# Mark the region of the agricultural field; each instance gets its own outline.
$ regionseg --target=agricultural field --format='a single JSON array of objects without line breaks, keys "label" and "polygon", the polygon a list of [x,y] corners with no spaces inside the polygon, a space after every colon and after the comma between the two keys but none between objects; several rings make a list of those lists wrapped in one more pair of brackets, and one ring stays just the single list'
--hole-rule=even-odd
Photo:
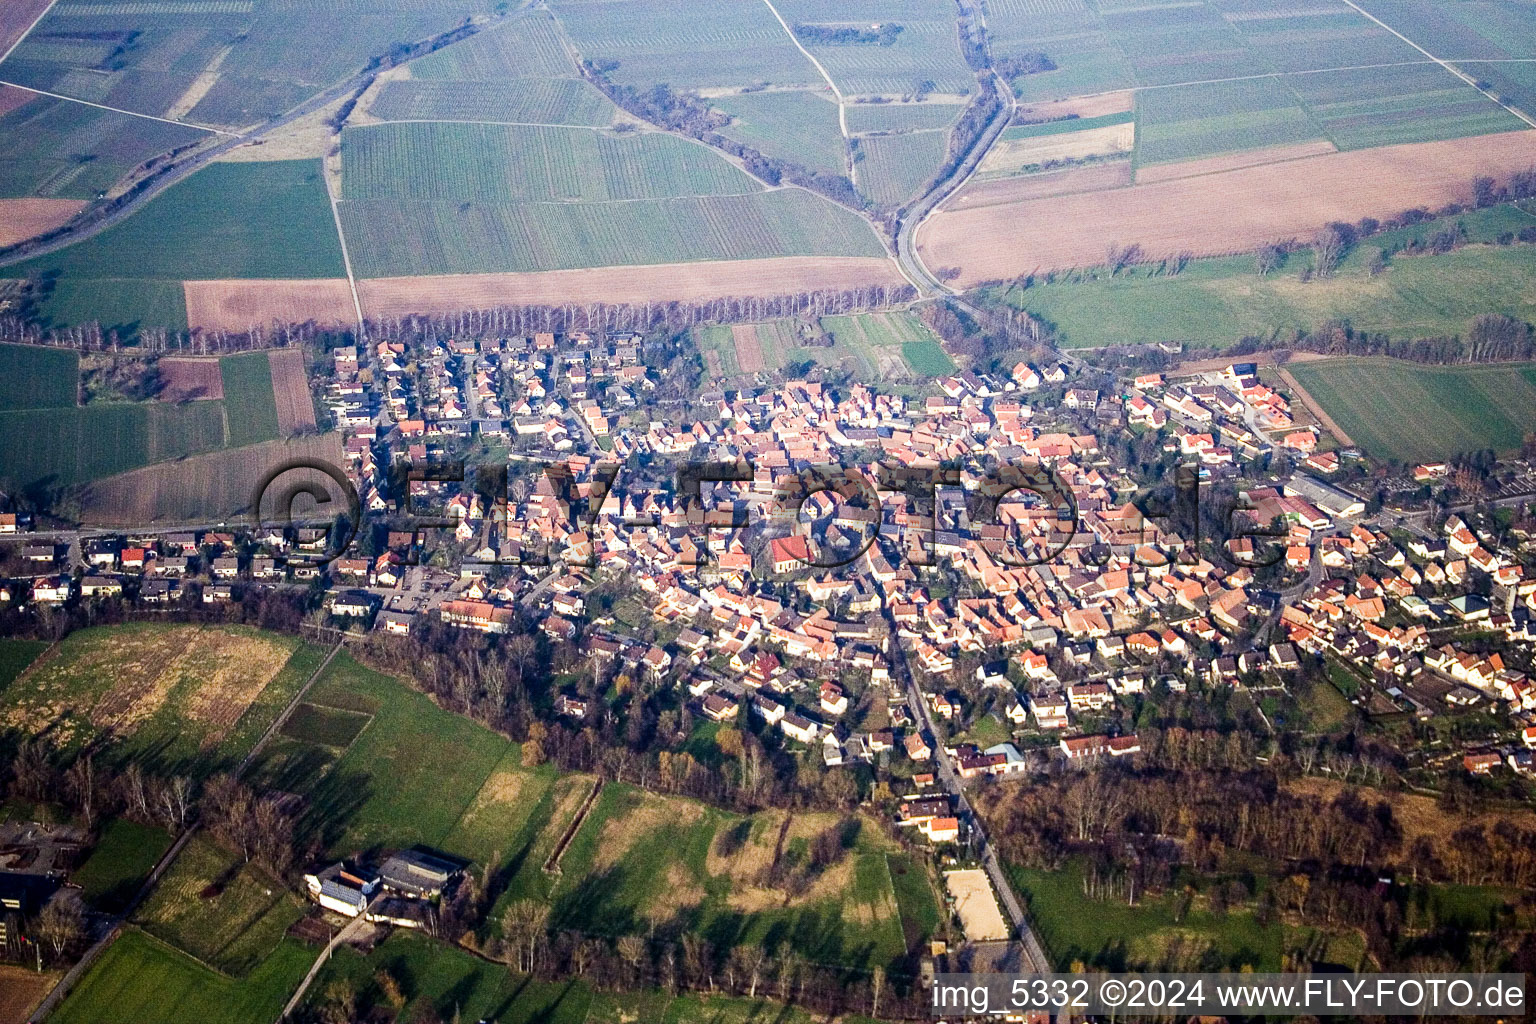
[{"label": "agricultural field", "polygon": [[1359,447],[1372,456],[1408,464],[1443,459],[1460,452],[1489,448],[1504,454],[1518,450],[1525,435],[1533,429],[1531,409],[1536,407],[1536,364],[1432,367],[1378,359],[1347,358],[1309,361],[1286,368]]},{"label": "agricultural field", "polygon": [[285,937],[262,963],[241,979],[220,974],[136,928],[128,928],[89,969],[49,1020],[66,1024],[99,1024],[103,1021],[133,1021],[137,1024],[178,1024],[194,1020],[204,1024],[271,1024],[314,960],[315,952]]},{"label": "agricultural field", "polygon": [[10,276],[41,278],[50,288],[40,304],[43,320],[58,324],[95,321],[129,335],[140,326],[187,327],[181,281],[227,278],[320,278],[344,276],[340,245],[323,183],[319,160],[212,164],[166,190],[122,222],[76,244],[0,271]]},{"label": "agricultural field", "polygon": [[[345,200],[462,201],[473,203],[584,203],[697,196],[731,196],[761,192],[763,186],[707,147],[658,131],[617,135],[580,128],[437,123],[394,123],[345,129],[342,141],[344,195]],[[464,154],[464,159],[444,159],[449,154]]]},{"label": "agricultural field", "polygon": [[935,176],[947,150],[948,134],[943,131],[922,131],[899,134],[862,136],[857,139],[858,155],[858,175],[861,190],[878,205],[894,207],[915,196]]},{"label": "agricultural field", "polygon": [[6,345],[0,345],[0,410],[55,408],[73,408],[78,402],[79,354],[72,350],[30,345]]},{"label": "agricultural field", "polygon": [[613,123],[613,105],[593,86],[577,79],[557,78],[492,81],[440,80],[404,80],[387,82],[368,110],[369,116],[385,121],[470,121],[536,125],[559,125],[603,127]]},{"label": "agricultural field", "polygon": [[1260,279],[1252,255],[1195,260],[1176,277],[1160,275],[1155,267],[1130,269],[1111,279],[1106,272],[1063,276],[1051,283],[1038,278],[1027,288],[1010,288],[1005,300],[1053,324],[1064,346],[1093,348],[1107,345],[1172,340],[1220,348],[1249,335],[1266,336],[1311,329],[1330,319],[1346,319],[1356,329],[1382,333],[1400,339],[1464,333],[1473,317],[1493,311],[1528,319],[1536,317],[1536,300],[1525,283],[1533,249],[1529,244],[1491,245],[1492,237],[1536,220],[1508,205],[1457,217],[1475,243],[1448,253],[1391,257],[1383,273],[1372,276],[1367,268],[1371,253],[1446,228],[1447,221],[1434,222],[1365,240],[1346,257],[1335,277],[1301,282],[1300,273],[1311,266],[1309,253],[1293,254],[1280,270]]},{"label": "agricultural field", "polygon": [[904,377],[914,373],[923,376],[936,376],[955,371],[955,365],[938,343],[934,335],[911,313],[891,312],[822,317],[821,326],[834,338],[834,348],[849,348],[877,366],[882,378]]},{"label": "agricultural field", "polygon": [[784,189],[745,195],[633,200],[604,203],[513,203],[346,201],[340,206],[354,266],[363,277],[494,273],[801,256],[880,257],[884,251],[870,226],[856,215],[800,189]]},{"label": "agricultural field", "polygon": [[709,99],[710,105],[732,116],[733,123],[721,131],[722,135],[758,150],[768,157],[793,162],[813,170],[836,175],[846,174],[847,152],[840,126],[837,102],[826,89],[818,90],[792,90],[743,93]]},{"label": "agricultural field", "polygon": [[775,4],[790,25],[840,27],[852,24],[888,23],[902,26],[889,45],[820,43],[803,39],[807,48],[818,59],[846,95],[900,96],[921,93],[964,95],[974,87],[974,75],[965,63],[958,44],[954,6],[941,0],[843,0],[831,5],[811,0],[787,0]]},{"label": "agricultural field", "polygon": [[975,180],[982,181],[1042,170],[1051,166],[1128,156],[1135,145],[1135,128],[1129,111],[1090,118],[1076,118],[1008,127],[977,168]]},{"label": "agricultural field", "polygon": [[[145,466],[92,481],[84,486],[78,499],[80,520],[98,526],[201,522],[213,517],[228,518],[249,512],[253,488],[270,469],[299,458],[325,460],[336,466],[342,463],[341,434],[333,432],[203,453],[174,462]],[[309,480],[335,494],[335,484],[323,475],[297,471],[293,481]]]},{"label": "agricultural field", "polygon": [[252,352],[222,357],[219,361],[228,427],[228,440],[232,447],[274,440],[279,436],[278,418],[274,394],[271,363],[266,352]]},{"label": "agricultural field", "polygon": [[49,645],[40,641],[22,640],[5,638],[0,640],[0,692],[6,687],[40,655]]},{"label": "agricultural field", "polygon": [[1228,152],[1293,144],[1321,138],[1322,133],[1298,102],[1294,94],[1279,79],[1269,78],[1139,91],[1136,102],[1137,162],[1147,164],[1192,160]]},{"label": "agricultural field", "polygon": [[609,73],[614,82],[643,90],[660,83],[679,89],[738,87],[760,85],[815,87],[824,83],[811,63],[797,50],[792,39],[761,0],[722,0],[711,5],[708,17],[700,17],[696,8],[663,0],[634,0],[621,4],[588,2],[584,0],[556,0],[548,5],[579,52],[589,61],[618,63]]},{"label": "agricultural field", "polygon": [[206,839],[196,838],[183,848],[142,906],[135,913],[134,921],[148,933],[227,975],[244,976],[260,965],[277,946],[288,928],[303,914],[304,903],[282,881],[270,877]]},{"label": "agricultural field", "polygon": [[278,695],[303,683],[283,671],[301,645],[296,639],[242,627],[205,627],[186,625],[135,624],[73,632],[42,660],[0,692],[0,726],[38,733],[48,729],[58,746],[77,747],[107,733],[114,737],[123,756],[148,756],[167,773],[184,772],[201,775],[238,760],[284,705],[265,696],[266,688],[276,682]]},{"label": "agricultural field", "polygon": [[430,80],[495,82],[509,79],[547,79],[580,77],[561,37],[560,29],[552,14],[546,10],[526,9],[467,39],[410,63],[411,79]]},{"label": "agricultural field", "polygon": [[962,104],[944,100],[919,102],[852,102],[847,105],[847,118],[850,132],[856,135],[869,133],[937,130],[948,129],[958,118],[963,108]]},{"label": "agricultural field", "polygon": [[31,1024],[33,1010],[56,984],[61,976],[59,972],[49,971],[40,974],[33,968],[7,964],[0,966],[0,1024]]},{"label": "agricultural field", "polygon": [[1346,71],[1290,76],[1286,80],[1326,134],[1342,149],[1457,138],[1517,130],[1526,127],[1522,121],[1440,66],[1417,66]]},{"label": "agricultural field", "polygon": [[96,844],[85,861],[70,876],[71,883],[81,886],[83,898],[95,909],[107,912],[121,911],[136,893],[171,844],[172,836],[163,829],[114,818],[103,825]]},{"label": "agricultural field", "polygon": [[217,357],[163,357],[156,363],[162,386],[156,397],[161,401],[175,403],[198,400],[223,398],[223,382],[220,362]]},{"label": "agricultural field", "polygon": [[186,322],[191,330],[223,330],[240,333],[274,324],[300,324],[312,321],[319,325],[352,327],[357,317],[352,290],[347,279],[320,279],[184,281],[182,285]]}]

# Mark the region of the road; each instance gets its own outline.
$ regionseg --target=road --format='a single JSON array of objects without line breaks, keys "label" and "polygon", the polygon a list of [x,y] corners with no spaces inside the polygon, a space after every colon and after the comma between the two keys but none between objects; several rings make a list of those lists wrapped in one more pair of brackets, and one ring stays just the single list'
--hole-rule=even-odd
[{"label": "road", "polygon": [[1051,972],[1052,965],[1032,928],[1022,905],[1013,891],[986,833],[984,825],[967,800],[962,782],[935,730],[930,711],[907,661],[905,649],[900,640],[897,626],[887,605],[884,613],[892,636],[891,653],[892,666],[903,681],[917,726],[935,738],[935,760],[937,780],[954,801],[956,816],[974,838],[973,846],[1011,923],[1014,934],[1023,949],[1019,970],[1043,973]]},{"label": "road", "polygon": [[373,927],[365,920],[366,910],[346,923],[333,937],[311,966],[297,989],[287,1002],[278,1018],[278,1022],[287,1019],[298,1006],[316,977],[340,945],[350,940],[362,930]]},{"label": "road", "polygon": [[[200,821],[194,819],[157,862],[149,875],[120,914],[111,919],[104,934],[57,983],[32,1014],[31,1020],[42,1021],[53,1011],[83,975],[121,933],[126,923],[200,827]],[[288,719],[343,646],[343,641],[338,641],[325,658],[264,733],[234,772],[235,777],[242,777],[271,739]]]}]

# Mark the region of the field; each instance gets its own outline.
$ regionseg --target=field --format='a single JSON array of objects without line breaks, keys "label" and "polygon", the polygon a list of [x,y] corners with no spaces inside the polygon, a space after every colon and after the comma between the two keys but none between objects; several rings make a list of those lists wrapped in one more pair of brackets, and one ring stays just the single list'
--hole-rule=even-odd
[{"label": "field", "polygon": [[0,641],[0,692],[7,686],[49,646],[45,643],[40,641],[20,640],[7,638]]},{"label": "field", "polygon": [[0,248],[36,236],[67,223],[85,204],[83,200],[65,199],[0,199]]},{"label": "field", "polygon": [[1011,930],[1001,911],[986,872],[980,869],[945,871],[945,884],[967,939],[974,942],[1007,940]]},{"label": "field", "polygon": [[876,203],[885,206],[898,206],[921,190],[935,175],[947,149],[948,135],[942,131],[923,131],[901,134],[862,136],[857,141],[861,157],[858,166],[861,189]]},{"label": "field", "polygon": [[301,280],[248,280],[184,281],[183,289],[187,325],[192,329],[244,332],[256,326],[265,327],[274,323],[302,323],[313,321],[321,325],[352,325],[356,318],[352,293],[346,278]]},{"label": "field", "polygon": [[956,367],[927,328],[911,313],[893,312],[824,317],[821,325],[834,339],[834,349],[847,348],[877,367],[881,376],[888,378],[905,376],[910,372],[929,377],[952,372]]},{"label": "field", "polygon": [[903,132],[947,129],[959,116],[963,106],[947,98],[937,102],[853,102],[848,105],[847,116],[850,132],[856,135],[880,132]]},{"label": "field", "polygon": [[1013,175],[1051,163],[1062,163],[1128,155],[1134,146],[1136,130],[1128,114],[1112,114],[1097,118],[1072,119],[1039,125],[1021,125],[1008,128],[977,168],[977,180]]},{"label": "field", "polygon": [[171,844],[173,838],[165,830],[115,818],[103,825],[98,841],[88,857],[71,876],[71,882],[82,887],[82,897],[94,908],[109,912],[120,911],[134,895]]},{"label": "field", "polygon": [[344,275],[340,247],[317,161],[283,161],[266,163],[214,163],[168,189],[121,223],[67,248],[5,269],[4,273],[55,281],[53,293],[41,303],[43,318],[60,324],[96,320],[130,334],[136,325],[186,327],[180,281],[231,278],[334,278]]},{"label": "field", "polygon": [[407,1002],[399,1017],[403,1020],[429,1019],[426,1014],[449,1020],[456,1011],[462,1020],[538,1021],[547,1024],[744,1024],[812,1024],[813,1017],[797,1008],[742,998],[685,994],[673,997],[658,991],[634,993],[595,991],[583,980],[555,983],[524,977],[417,934],[397,932],[366,955],[343,947],[326,966],[311,989],[307,1006],[314,1008],[322,1004],[327,987],[340,978],[352,981],[366,1006],[381,1001],[374,980],[385,970],[401,984]]},{"label": "field", "polygon": [[1174,163],[1142,165],[1136,168],[1134,176],[1137,183],[1148,183],[1215,173],[1266,164],[1271,164],[1335,152],[1337,148],[1329,140],[1315,140],[1296,144],[1239,151]]},{"label": "field", "polygon": [[[102,526],[159,523],[189,523],[228,518],[248,513],[254,487],[270,469],[296,458],[318,458],[339,466],[343,463],[340,434],[335,432],[205,453],[174,462],[152,465],[105,477],[87,484],[80,497],[80,518],[84,522]],[[320,474],[301,474],[292,479],[309,479],[334,493],[336,485]],[[291,482],[286,474],[282,483]]]},{"label": "field", "polygon": [[79,358],[76,351],[29,345],[0,345],[0,410],[55,408],[73,408],[78,400]]},{"label": "field", "polygon": [[[657,132],[616,135],[584,128],[412,122],[346,128],[342,137],[343,198],[349,201],[391,199],[416,202],[525,203],[587,203],[700,196],[735,196],[762,191],[761,185],[708,148],[678,137]],[[444,159],[448,153],[463,155],[461,159]]]},{"label": "field", "polygon": [[[1102,264],[1108,244],[1138,244],[1151,259],[1187,251],[1200,256],[1247,250],[1269,241],[1311,234],[1330,219],[1353,221],[1365,215],[1390,218],[1406,208],[1469,200],[1472,177],[1485,173],[1500,179],[1529,166],[1535,132],[1512,132],[1465,141],[1425,143],[1322,155],[1275,165],[1243,168],[1203,176],[1048,199],[1025,200],[998,206],[948,208],[930,218],[918,232],[918,248],[930,266],[960,266],[962,285],[1048,270]],[[1075,225],[1071,233],[1059,231],[1061,222]]]},{"label": "field", "polygon": [[182,850],[135,915],[135,921],[150,934],[226,974],[242,976],[259,966],[278,944],[289,926],[303,914],[303,904],[284,882],[267,877],[238,857],[201,838],[193,840]]},{"label": "field", "polygon": [[577,79],[555,78],[538,80],[524,79],[511,81],[405,80],[387,82],[367,112],[371,117],[387,121],[476,121],[534,125],[608,126],[614,120],[614,106],[595,87]]},{"label": "field", "polygon": [[50,0],[15,0],[7,4],[0,12],[0,54],[7,52],[19,40],[50,5]]},{"label": "field", "polygon": [[902,280],[891,261],[882,257],[816,257],[709,261],[629,267],[614,267],[528,273],[472,274],[384,278],[358,282],[366,315],[371,317],[492,308],[503,305],[599,302],[691,301],[724,296],[766,296],[871,285],[901,286]]},{"label": "field", "polygon": [[846,146],[840,130],[836,101],[827,91],[788,90],[737,94],[710,99],[710,104],[737,119],[721,133],[768,156],[799,164],[810,169],[833,174],[846,174]]},{"label": "field", "polygon": [[131,928],[115,941],[85,975],[49,1020],[66,1024],[100,1024],[105,1021],[133,1021],[137,1024],[177,1024],[194,1020],[204,1024],[268,1024],[277,1018],[287,998],[296,988],[316,955],[291,939],[283,939],[270,956],[244,978],[233,978],[217,973],[141,931]]},{"label": "field", "polygon": [[220,367],[227,414],[229,444],[234,447],[278,439],[279,434],[278,417],[273,390],[272,366],[266,352],[252,352],[220,358]]},{"label": "field", "polygon": [[[1385,271],[1372,277],[1367,266],[1370,253],[1400,234],[1394,233],[1363,241],[1343,262],[1335,277],[1301,282],[1298,273],[1311,265],[1308,253],[1293,255],[1282,270],[1260,279],[1252,255],[1195,260],[1175,278],[1136,268],[1113,278],[1102,272],[1087,280],[1061,280],[1008,291],[1006,300],[1054,324],[1061,342],[1068,347],[1098,347],[1114,344],[1179,340],[1201,346],[1224,347],[1247,335],[1269,336],[1310,329],[1330,319],[1347,319],[1354,328],[1408,339],[1466,332],[1472,318],[1487,312],[1501,312],[1527,319],[1536,316],[1536,301],[1526,285],[1532,246],[1475,244],[1444,254],[1392,257]],[[1504,206],[1457,218],[1472,239],[1488,241],[1496,234],[1536,220]],[[1446,222],[1433,222],[1424,228],[1442,231]]]},{"label": "field", "polygon": [[882,255],[882,247],[869,225],[852,213],[798,188],[742,195],[570,203],[498,203],[350,200],[340,204],[348,245],[360,276],[372,278],[435,274],[478,274],[800,256],[873,257]]},{"label": "field", "polygon": [[281,735],[303,742],[344,750],[351,744],[372,719],[371,714],[326,707],[306,702],[299,704],[280,730]]},{"label": "field", "polygon": [[1524,123],[1439,66],[1417,66],[1345,71],[1293,76],[1287,80],[1325,132],[1343,149],[1455,138],[1520,129]]},{"label": "field", "polygon": [[219,359],[215,357],[164,357],[158,361],[157,367],[163,384],[157,396],[162,401],[176,403],[195,400],[223,398],[223,380]]},{"label": "field", "polygon": [[270,366],[279,435],[285,437],[314,431],[317,427],[314,402],[309,387],[303,351],[296,348],[270,349],[266,353]]},{"label": "field", "polygon": [[1360,447],[1375,457],[1409,463],[1442,459],[1459,452],[1488,448],[1504,453],[1519,450],[1524,435],[1534,428],[1531,410],[1536,407],[1536,364],[1432,367],[1375,359],[1331,359],[1303,362],[1287,368]]},{"label": "field", "polygon": [[1183,161],[1234,151],[1295,144],[1318,139],[1322,134],[1288,87],[1279,79],[1268,78],[1245,81],[1215,83],[1142,91],[1136,95],[1137,162],[1147,164]]},{"label": "field", "polygon": [[0,965],[0,1024],[31,1024],[31,1012],[58,981],[59,975],[52,971],[40,974],[33,969],[14,965]]},{"label": "field", "polygon": [[[0,724],[35,734],[47,730],[56,744],[74,747],[104,733],[115,737],[126,755],[148,758],[168,771],[203,773],[236,760],[255,741],[258,725],[272,720],[280,708],[260,699],[300,645],[294,639],[241,627],[222,628],[139,624],[77,631],[0,693]],[[291,685],[291,675],[279,687]]]}]

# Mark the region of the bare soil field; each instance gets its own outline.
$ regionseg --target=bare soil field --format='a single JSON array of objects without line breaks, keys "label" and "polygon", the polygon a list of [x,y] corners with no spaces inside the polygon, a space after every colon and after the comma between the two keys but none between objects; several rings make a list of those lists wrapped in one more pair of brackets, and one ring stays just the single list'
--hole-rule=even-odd
[{"label": "bare soil field", "polygon": [[972,942],[1009,939],[1009,928],[999,908],[986,873],[982,869],[953,870],[945,873],[945,883],[959,916],[966,939]]},{"label": "bare soil field", "polygon": [[265,327],[273,323],[304,323],[312,320],[322,325],[347,325],[355,323],[356,315],[348,282],[343,279],[283,280],[252,280],[186,281],[183,285],[189,327],[194,330],[204,329],[244,331],[254,326]]},{"label": "bare soil field", "polygon": [[303,352],[298,348],[272,349],[268,352],[279,430],[285,438],[314,431],[317,426],[313,401],[308,384]]},{"label": "bare soil field", "polygon": [[4,56],[51,4],[52,0],[6,0],[0,7],[0,54]]},{"label": "bare soil field", "polygon": [[30,1020],[30,1013],[59,979],[58,973],[52,971],[40,974],[33,970],[13,965],[0,965],[0,1024],[23,1024]]},{"label": "bare soil field", "polygon": [[971,182],[945,204],[945,209],[955,211],[1014,203],[1055,196],[1098,191],[1131,185],[1132,167],[1130,160],[1124,160],[1081,167],[989,181]]},{"label": "bare soil field", "polygon": [[1501,180],[1530,167],[1536,154],[1536,131],[1520,131],[1464,139],[1328,154],[1103,192],[1015,202],[995,207],[944,209],[918,229],[918,249],[930,266],[961,267],[960,285],[1013,277],[1021,273],[1099,265],[1109,244],[1140,245],[1146,258],[1157,259],[1185,251],[1199,256],[1244,251],[1269,241],[1308,236],[1330,220],[1353,221],[1367,215],[1385,219],[1415,206],[1435,208],[1452,201],[1469,201],[1473,178],[1485,174]]},{"label": "bare soil field", "polygon": [[598,302],[690,301],[729,296],[764,296],[877,284],[900,285],[903,281],[891,260],[872,257],[791,257],[517,273],[429,276],[373,279],[359,282],[365,315],[371,317],[493,308],[500,306]]},{"label": "bare soil field", "polygon": [[[81,495],[81,521],[101,526],[154,523],[207,523],[248,513],[253,490],[268,471],[295,458],[321,459],[341,468],[344,464],[339,433],[332,432],[208,453],[146,467],[91,483]],[[335,498],[336,483],[316,472],[295,470],[278,481],[284,487],[290,482],[313,482]]]},{"label": "bare soil field", "polygon": [[204,399],[223,399],[222,376],[218,357],[165,357],[160,360],[158,366],[163,385],[158,397],[161,401],[176,402]]},{"label": "bare soil field", "polygon": [[1055,120],[1075,116],[1086,119],[1131,111],[1134,105],[1134,92],[1126,90],[1094,95],[1019,105],[1015,119],[1015,123],[1034,123]]},{"label": "bare soil field", "polygon": [[38,95],[29,90],[18,87],[6,85],[0,85],[0,115],[4,115],[20,107],[33,99]]},{"label": "bare soil field", "polygon": [[743,373],[750,373],[764,370],[768,367],[762,351],[756,325],[746,324],[732,325],[732,334],[738,366]]},{"label": "bare soil field", "polygon": [[1129,153],[1134,146],[1135,136],[1134,124],[1127,122],[1082,131],[1000,142],[985,157],[978,168],[978,174],[1016,172],[1030,164],[1043,164],[1049,161],[1081,160],[1087,157]]},{"label": "bare soil field", "polygon": [[85,200],[36,198],[0,199],[0,246],[8,246],[43,233],[66,223],[87,204]]},{"label": "bare soil field", "polygon": [[1220,172],[1265,164],[1269,164],[1336,152],[1336,147],[1329,140],[1313,140],[1307,142],[1215,156],[1194,160],[1139,167],[1136,173],[1137,184],[1155,182]]}]

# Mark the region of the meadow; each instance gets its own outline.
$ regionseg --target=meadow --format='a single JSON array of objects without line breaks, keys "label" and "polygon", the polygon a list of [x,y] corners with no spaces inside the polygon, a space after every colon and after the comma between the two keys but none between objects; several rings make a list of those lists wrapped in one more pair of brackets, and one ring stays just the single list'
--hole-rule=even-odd
[{"label": "meadow", "polygon": [[49,1020],[66,1024],[99,1024],[103,1021],[133,1021],[137,1024],[179,1024],[193,1020],[204,1024],[271,1024],[314,960],[315,952],[285,937],[262,962],[241,979],[220,974],[135,927],[124,932],[89,969]]},{"label": "meadow", "polygon": [[347,201],[340,206],[355,269],[364,277],[509,272],[793,256],[882,256],[881,246],[871,227],[856,215],[800,189],[784,189],[746,195],[634,200],[604,203],[515,203]]},{"label": "meadow", "polygon": [[75,750],[109,730],[117,736],[112,756],[141,758],[168,773],[183,772],[199,776],[231,765],[246,753],[315,666],[308,649],[293,638],[243,627],[204,627],[189,625],[134,624],[74,631],[28,673],[0,691],[0,725],[36,733],[47,730],[55,744]]},{"label": "meadow", "polygon": [[[623,200],[740,195],[762,191],[762,185],[706,147],[678,137],[656,132],[616,135],[572,127],[426,123],[393,123],[345,129],[342,140],[344,197],[350,200],[588,203]],[[459,154],[462,158],[446,159],[444,154]]]},{"label": "meadow", "polygon": [[0,345],[0,410],[52,408],[69,408],[75,406],[78,400],[79,358],[76,351],[31,345],[7,345]]},{"label": "meadow", "polygon": [[344,276],[340,245],[317,161],[299,160],[261,163],[213,163],[155,197],[122,222],[66,248],[0,270],[5,275],[37,278],[50,289],[40,303],[41,320],[49,324],[96,322],[129,335],[142,325],[186,328],[186,316],[180,281],[231,278],[319,278]]},{"label": "meadow", "polygon": [[270,361],[267,352],[260,351],[222,357],[219,361],[228,426],[228,445],[234,447],[278,439],[280,434]]},{"label": "meadow", "polygon": [[[1465,332],[1472,318],[1492,311],[1529,319],[1536,317],[1536,300],[1523,285],[1533,250],[1529,244],[1491,245],[1496,237],[1536,224],[1536,219],[1512,206],[1501,206],[1381,234],[1361,242],[1344,260],[1335,277],[1302,282],[1299,275],[1312,265],[1308,251],[1291,255],[1282,268],[1260,279],[1252,255],[1193,260],[1178,276],[1159,275],[1156,265],[1131,268],[1114,277],[1100,269],[1008,289],[1005,300],[1054,324],[1061,344],[1076,348],[1173,340],[1219,348],[1248,335],[1281,337],[1293,330],[1309,330],[1330,319],[1346,319],[1355,328],[1407,339]],[[1389,251],[1461,224],[1472,244],[1448,253],[1389,257],[1385,271],[1372,277],[1367,267],[1373,251]]]},{"label": "meadow", "polygon": [[1460,452],[1490,448],[1504,455],[1520,449],[1524,436],[1533,429],[1531,409],[1536,407],[1536,364],[1503,364],[1474,366],[1432,367],[1381,359],[1342,358],[1298,363],[1286,368],[1359,447],[1375,457],[1408,464],[1443,459]]},{"label": "meadow", "polygon": [[96,844],[84,862],[70,876],[71,883],[81,886],[82,896],[91,907],[106,912],[120,911],[136,893],[172,842],[171,834],[160,828],[115,818],[102,825]]},{"label": "meadow", "polygon": [[834,348],[847,347],[876,366],[884,377],[903,376],[907,370],[923,376],[936,376],[953,372],[956,366],[931,333],[914,315],[904,312],[889,312],[823,317],[820,324],[834,339]]}]

